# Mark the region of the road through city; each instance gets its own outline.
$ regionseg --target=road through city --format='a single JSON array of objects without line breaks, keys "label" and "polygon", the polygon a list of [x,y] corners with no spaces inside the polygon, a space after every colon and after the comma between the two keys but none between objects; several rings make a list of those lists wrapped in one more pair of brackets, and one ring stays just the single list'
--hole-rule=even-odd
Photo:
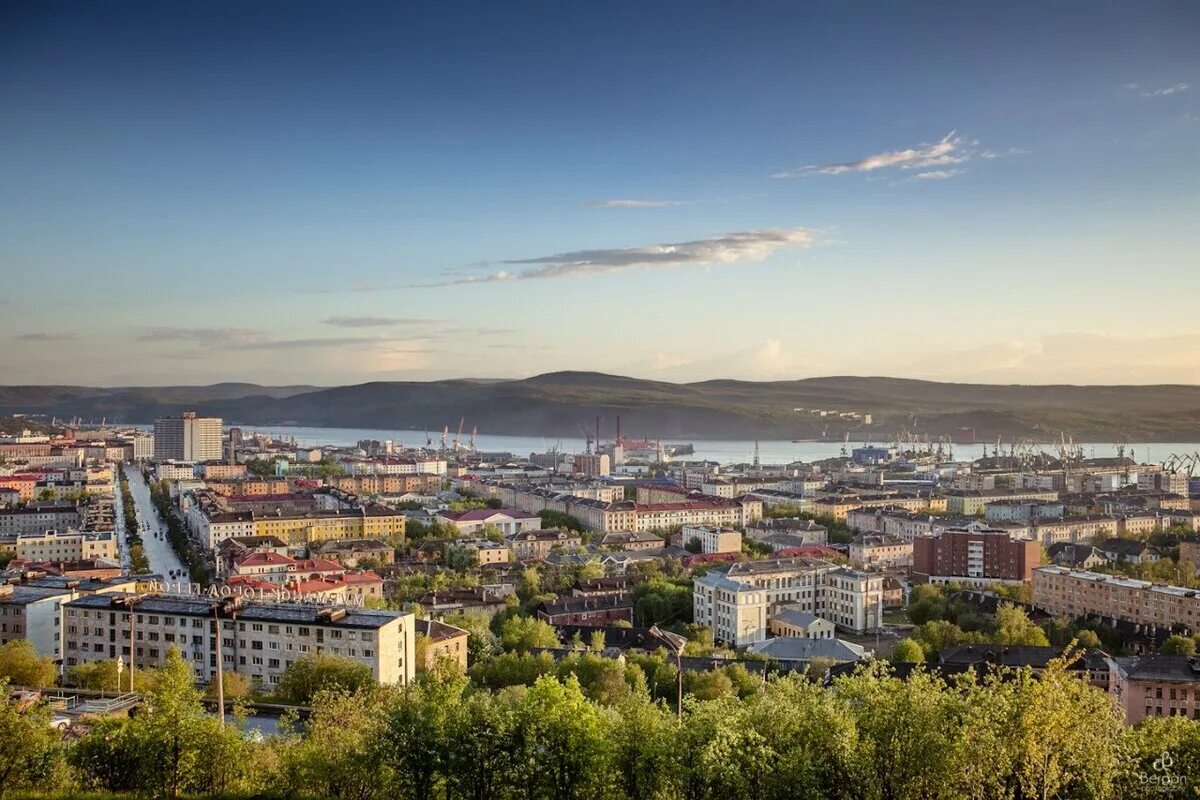
[{"label": "road through city", "polygon": [[152,572],[168,580],[172,579],[172,571],[176,578],[186,574],[186,568],[167,540],[167,529],[152,501],[148,484],[138,469],[127,465],[124,468],[139,524],[144,550]]}]

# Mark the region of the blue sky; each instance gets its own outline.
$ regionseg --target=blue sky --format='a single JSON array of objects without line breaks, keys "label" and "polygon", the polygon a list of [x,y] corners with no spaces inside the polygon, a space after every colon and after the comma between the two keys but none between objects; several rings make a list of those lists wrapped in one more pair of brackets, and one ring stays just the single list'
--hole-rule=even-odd
[{"label": "blue sky", "polygon": [[51,3],[5,3],[0,20],[0,380],[9,383],[331,383],[472,376],[513,377],[560,369],[592,369],[672,380],[862,374],[1005,382],[1200,383],[1200,47],[1200,7],[1193,3],[920,4],[758,3],[553,4]]}]

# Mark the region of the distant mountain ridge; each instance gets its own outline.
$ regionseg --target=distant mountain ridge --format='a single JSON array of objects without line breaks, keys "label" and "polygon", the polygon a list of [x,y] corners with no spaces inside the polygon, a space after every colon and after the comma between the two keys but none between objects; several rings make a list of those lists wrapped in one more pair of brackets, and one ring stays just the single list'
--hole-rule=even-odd
[{"label": "distant mountain ridge", "polygon": [[[898,378],[838,376],[767,382],[717,380],[680,384],[589,372],[554,372],[517,380],[445,380],[425,382],[377,382],[326,388],[311,386],[268,387],[245,383],[156,387],[0,386],[0,414],[17,412],[140,423],[190,408],[242,424],[436,430],[464,419],[483,433],[574,436],[600,416],[605,437],[612,436],[618,414],[626,435],[671,438],[840,438],[849,431],[853,438],[881,439],[898,430],[942,436],[962,427],[974,427],[979,440],[1027,438],[1049,442],[1064,434],[1081,441],[1200,442],[1200,386],[1174,385],[1143,386],[1001,385],[946,383]],[[812,409],[871,414],[873,425],[812,413]]]}]

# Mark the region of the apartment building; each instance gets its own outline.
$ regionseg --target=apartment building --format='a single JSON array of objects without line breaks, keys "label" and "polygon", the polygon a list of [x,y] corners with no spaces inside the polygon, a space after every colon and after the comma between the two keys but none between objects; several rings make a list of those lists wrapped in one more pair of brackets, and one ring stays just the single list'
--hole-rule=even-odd
[{"label": "apartment building", "polygon": [[450,541],[450,546],[456,546],[471,551],[476,555],[479,566],[484,567],[490,565],[509,563],[512,549],[505,543],[495,542],[485,538],[464,538]]},{"label": "apartment building", "polygon": [[0,584],[0,646],[19,640],[27,640],[33,645],[39,656],[50,658],[57,662],[61,661],[64,647],[61,605],[72,598],[72,591],[67,588],[48,588],[22,585]]},{"label": "apartment building", "polygon": [[1059,501],[1027,500],[1018,501],[997,501],[987,503],[984,507],[984,519],[989,522],[1005,522],[1034,523],[1044,520],[1060,519],[1064,513],[1063,503]]},{"label": "apartment building", "polygon": [[913,577],[915,581],[935,583],[956,582],[974,585],[1002,582],[1023,582],[1031,579],[1033,569],[1041,562],[1041,546],[1037,541],[1014,538],[1010,532],[976,525],[971,527],[943,530],[939,533],[916,538],[913,542]]},{"label": "apartment building", "polygon": [[446,459],[402,457],[381,457],[368,459],[342,459],[339,463],[353,475],[358,476],[368,475],[387,476],[444,476],[447,471]]},{"label": "apartment building", "polygon": [[[326,653],[346,657],[369,667],[378,683],[405,684],[414,677],[414,617],[413,613],[305,605],[248,602],[237,609],[233,619],[222,614],[220,636],[224,670],[237,672],[269,689],[275,686],[288,666],[308,653]],[[69,601],[63,607],[65,665],[123,658],[128,665],[159,667],[171,647],[176,647],[192,667],[195,680],[205,684],[215,678],[217,661],[217,610],[222,602],[211,598],[168,595],[95,594]]]},{"label": "apartment building", "polygon": [[1200,591],[1177,586],[1154,584],[1150,582],[1117,576],[1074,570],[1060,566],[1044,566],[1032,570],[1033,604],[1053,615],[1073,619],[1092,614],[1110,617],[1123,621],[1166,628],[1181,626],[1191,633],[1200,630]]},{"label": "apartment building", "polygon": [[194,463],[178,461],[159,461],[154,466],[154,476],[157,481],[182,481],[195,479],[196,473],[196,467]]},{"label": "apartment building", "polygon": [[876,495],[862,494],[846,494],[832,495],[815,499],[812,505],[813,513],[819,517],[828,517],[839,522],[846,522],[849,514],[856,509],[888,508],[901,509],[910,512],[940,512],[948,510],[946,498],[928,495],[884,493]]},{"label": "apartment building", "polygon": [[1030,536],[1046,547],[1063,542],[1078,543],[1098,542],[1117,535],[1119,530],[1119,521],[1116,517],[1106,516],[1066,516],[1057,520],[1040,520],[1030,528]]},{"label": "apartment building", "polygon": [[551,529],[549,530],[528,530],[519,532],[506,537],[507,542],[513,557],[518,560],[544,560],[555,547],[580,547],[583,539],[576,533],[566,530]]},{"label": "apartment building", "polygon": [[1184,655],[1156,654],[1139,658],[1131,663],[1124,660],[1111,659],[1116,678],[1112,691],[1124,713],[1126,724],[1135,725],[1147,717],[1165,717],[1178,716],[1200,720],[1200,657]]},{"label": "apartment building", "polygon": [[700,542],[700,552],[706,554],[717,553],[737,553],[741,551],[742,535],[739,531],[729,528],[685,525],[670,539],[673,545],[686,548],[694,539]]},{"label": "apartment building", "polygon": [[912,565],[914,546],[912,541],[885,535],[861,534],[853,539],[849,546],[849,558],[854,565],[863,569],[875,567],[886,568],[908,567]]},{"label": "apartment building", "polygon": [[185,493],[182,498],[185,520],[192,536],[208,549],[214,549],[223,541],[235,537],[273,536],[293,547],[303,547],[339,540],[404,537],[406,519],[403,514],[377,503],[365,502],[356,496],[327,489],[315,492],[280,495],[220,495],[214,492],[200,491]]},{"label": "apartment building", "polygon": [[162,417],[155,420],[154,441],[154,456],[156,460],[201,461],[219,460],[222,456],[222,419],[213,417],[200,417],[193,411],[188,411],[177,417]]},{"label": "apartment building", "polygon": [[468,640],[469,634],[467,630],[439,621],[424,619],[415,619],[414,624],[417,636],[425,637],[425,661],[416,665],[418,670],[430,671],[438,662],[447,659],[458,666],[461,671],[465,672],[468,665]]},{"label": "apartment building", "polygon": [[989,503],[1014,503],[1020,501],[1043,501],[1050,502],[1058,500],[1058,492],[1050,490],[1036,490],[992,489],[990,490],[957,490],[946,493],[946,510],[952,514],[974,516],[984,512],[985,506]]},{"label": "apartment building", "polygon": [[29,561],[74,561],[104,559],[111,561],[117,560],[118,554],[116,536],[111,532],[68,530],[62,531],[50,530],[39,533],[22,534],[17,537],[14,548],[18,559]]},{"label": "apartment building", "polygon": [[714,570],[693,581],[694,622],[712,628],[715,640],[741,647],[765,639],[769,630],[769,620],[781,607],[810,613],[834,623],[839,629],[861,634],[880,625],[883,602],[883,576],[840,567],[824,560],[799,558],[734,563],[725,571]]},{"label": "apartment building", "polygon": [[73,502],[34,502],[24,507],[0,510],[0,540],[13,539],[20,535],[41,533],[47,530],[60,530],[80,526],[82,519],[80,506]]},{"label": "apartment building", "polygon": [[797,543],[791,546],[822,545],[828,544],[828,528],[808,519],[796,517],[786,518],[764,518],[747,525],[745,529],[746,537],[755,540],[763,540],[771,535],[782,534],[796,538]]}]

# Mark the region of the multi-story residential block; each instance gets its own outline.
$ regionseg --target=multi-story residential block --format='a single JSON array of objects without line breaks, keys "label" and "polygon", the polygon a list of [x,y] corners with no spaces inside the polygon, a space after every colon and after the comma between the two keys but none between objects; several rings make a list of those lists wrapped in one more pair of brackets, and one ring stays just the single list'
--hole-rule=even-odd
[{"label": "multi-story residential block", "polygon": [[813,513],[819,517],[828,517],[839,522],[845,522],[850,512],[857,509],[888,508],[902,509],[911,512],[941,512],[947,510],[947,498],[922,494],[908,494],[885,492],[877,494],[865,494],[845,493],[818,498],[813,501]]},{"label": "multi-story residential block", "polygon": [[547,622],[552,625],[576,625],[603,626],[619,621],[632,623],[634,619],[634,603],[630,595],[619,594],[596,597],[575,597],[567,596],[540,604],[537,610],[537,618]]},{"label": "multi-story residential block", "polygon": [[1101,615],[1123,621],[1169,629],[1177,626],[1192,632],[1200,630],[1200,591],[1177,586],[1164,585],[1118,576],[1073,570],[1059,566],[1045,566],[1034,569],[1032,578],[1033,604],[1053,615],[1073,619],[1088,615]]},{"label": "multi-story residential block", "polygon": [[1031,490],[993,489],[991,490],[954,490],[946,494],[946,510],[952,514],[974,516],[983,512],[986,505],[993,502],[1042,501],[1050,502],[1058,500],[1058,492],[1050,490]]},{"label": "multi-story residential block", "polygon": [[891,568],[912,566],[914,546],[913,541],[885,535],[861,534],[853,539],[849,546],[849,556],[852,563],[856,566],[863,569],[875,567]]},{"label": "multi-story residential block", "polygon": [[1039,520],[1029,528],[1030,537],[1047,547],[1059,543],[1083,543],[1096,542],[1116,536],[1119,530],[1119,521],[1116,517],[1106,516],[1065,516],[1057,520]]},{"label": "multi-story residential block", "polygon": [[913,576],[915,580],[933,583],[955,582],[977,585],[999,582],[1021,582],[1030,580],[1034,568],[1041,562],[1041,545],[1035,541],[1014,538],[1009,531],[988,528],[978,524],[967,528],[946,529],[937,534],[919,537],[913,541]]},{"label": "multi-story residential block", "polygon": [[671,543],[676,546],[687,548],[694,540],[699,542],[699,553],[736,553],[741,551],[742,535],[739,531],[729,528],[710,526],[703,526],[685,525],[675,534],[671,538]]},{"label": "multi-story residential block", "polygon": [[1182,471],[1153,471],[1139,474],[1137,481],[1138,489],[1142,491],[1156,491],[1187,496],[1189,492],[1189,483],[1190,477],[1189,473]]},{"label": "multi-story residential block", "polygon": [[567,530],[551,529],[549,530],[530,530],[518,532],[506,537],[507,542],[514,559],[522,561],[535,560],[544,560],[555,547],[578,547],[582,545],[582,539],[578,534]]},{"label": "multi-story residential block", "polygon": [[417,637],[424,637],[424,662],[416,664],[418,671],[433,669],[438,662],[448,660],[457,665],[464,673],[468,665],[468,645],[469,631],[440,621],[417,618],[414,622]]},{"label": "multi-story residential block", "polygon": [[606,533],[594,543],[603,548],[611,548],[624,551],[631,551],[650,550],[664,547],[664,537],[648,532],[626,531],[615,531]]},{"label": "multi-story residential block", "polygon": [[484,538],[461,538],[463,539],[452,540],[448,546],[463,548],[472,552],[476,555],[479,566],[485,566],[510,562],[511,551],[510,546],[505,542],[497,542]]},{"label": "multi-story residential block", "polygon": [[39,656],[53,659],[57,663],[61,662],[63,653],[63,628],[60,607],[73,596],[72,590],[65,588],[47,588],[22,585],[0,584],[0,646],[19,640],[26,640],[32,643]]},{"label": "multi-story residential block", "polygon": [[154,455],[157,460],[200,461],[219,460],[222,456],[222,419],[212,417],[200,417],[190,410],[177,417],[161,417],[155,421],[154,440]]},{"label": "multi-story residential block", "polygon": [[[275,687],[286,668],[308,653],[326,653],[346,657],[369,667],[378,683],[404,684],[414,677],[414,614],[403,612],[250,602],[237,609],[235,619],[224,616],[219,620],[223,669],[240,673],[267,688]],[[127,595],[110,593],[80,597],[63,605],[65,665],[123,658],[128,665],[160,667],[170,647],[178,648],[199,682],[209,683],[216,675],[219,601],[207,598],[169,595]]]},{"label": "multi-story residential block", "polygon": [[172,461],[159,461],[154,466],[154,476],[157,481],[179,481],[192,480],[196,475],[196,465],[188,462]]},{"label": "multi-story residential block", "polygon": [[989,502],[984,507],[984,519],[989,522],[999,522],[1036,523],[1042,520],[1060,519],[1064,513],[1064,505],[1058,501],[1017,500]]},{"label": "multi-story residential block", "polygon": [[445,459],[431,458],[396,457],[343,459],[339,462],[353,475],[408,476],[422,475],[443,477],[447,471],[447,463]]},{"label": "multi-story residential block", "polygon": [[828,528],[806,518],[790,517],[787,518],[764,518],[747,525],[745,529],[746,537],[755,540],[762,540],[772,535],[781,534],[796,538],[797,543],[788,546],[828,545]]},{"label": "multi-story residential block", "polygon": [[573,456],[573,471],[578,474],[594,477],[607,477],[611,472],[609,455],[585,453]]},{"label": "multi-story residential block", "polygon": [[0,541],[13,540],[20,535],[41,533],[48,530],[60,530],[78,527],[82,521],[82,508],[74,502],[38,502],[34,501],[23,507],[0,510]]},{"label": "multi-story residential block", "polygon": [[332,489],[282,495],[225,496],[207,491],[185,492],[180,502],[191,535],[208,549],[214,549],[224,540],[234,537],[275,536],[293,547],[317,546],[328,541],[355,539],[404,537],[406,519],[403,514],[378,503],[366,502],[355,496]]},{"label": "multi-story residential block", "polygon": [[739,646],[766,639],[770,618],[784,605],[808,612],[834,623],[839,629],[860,633],[880,626],[883,603],[883,576],[841,567],[818,559],[793,558],[766,561],[733,563],[726,571],[713,570],[693,581],[694,621],[713,629],[715,640]]},{"label": "multi-story residential block", "polygon": [[1168,717],[1177,716],[1200,720],[1200,657],[1181,655],[1157,654],[1142,657],[1131,662],[1115,659],[1111,660],[1115,676],[1112,691],[1124,713],[1126,724],[1135,725],[1147,717]]},{"label": "multi-story residential block", "polygon": [[62,531],[50,530],[39,533],[24,534],[17,537],[14,548],[18,559],[29,561],[73,561],[103,559],[111,561],[119,558],[116,537],[112,532],[69,530]]}]

